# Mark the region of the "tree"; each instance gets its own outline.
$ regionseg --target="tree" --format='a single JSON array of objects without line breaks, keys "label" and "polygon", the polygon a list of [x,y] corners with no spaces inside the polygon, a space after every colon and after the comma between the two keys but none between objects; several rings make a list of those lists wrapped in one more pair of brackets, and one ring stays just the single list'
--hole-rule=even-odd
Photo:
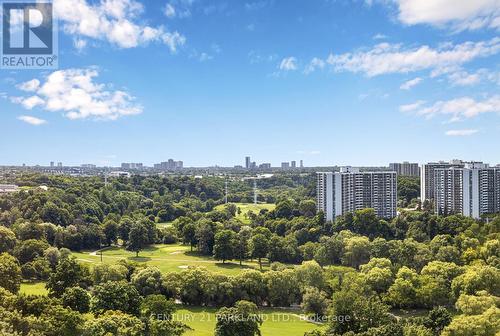
[{"label": "tree", "polygon": [[452,320],[451,315],[446,308],[439,306],[441,307],[436,307],[432,309],[424,319],[424,326],[433,331],[434,335],[441,335],[442,330],[449,325]]},{"label": "tree", "polygon": [[87,269],[83,268],[73,257],[68,257],[62,259],[57,266],[55,272],[51,274],[48,281],[46,286],[49,291],[50,295],[57,297],[61,297],[66,289],[72,287],[79,286],[86,278],[90,276]]},{"label": "tree", "polygon": [[320,317],[326,314],[329,303],[325,293],[314,287],[307,287],[303,295],[301,307],[308,314],[312,314],[316,317]]},{"label": "tree", "polygon": [[90,308],[90,296],[88,292],[80,287],[72,287],[66,289],[62,296],[62,301],[63,305],[81,313],[87,313]]},{"label": "tree", "polygon": [[302,215],[308,217],[314,217],[315,213],[316,215],[316,210],[317,210],[315,201],[311,200],[301,200],[299,204],[299,211],[301,214]]},{"label": "tree", "polygon": [[364,332],[373,327],[378,327],[387,323],[390,319],[388,313],[389,307],[381,302],[377,297],[367,297],[357,290],[349,289],[344,289],[333,294],[331,307],[330,332],[342,335],[348,332],[352,332],[357,333]]},{"label": "tree", "polygon": [[184,225],[182,229],[182,239],[184,244],[189,244],[191,248],[191,251],[193,251],[193,247],[197,245],[196,230],[196,226],[194,223],[190,222]]},{"label": "tree", "polygon": [[147,267],[147,268],[140,270],[132,276],[131,282],[142,296],[145,296],[153,294],[161,294],[163,290],[162,281],[163,283],[162,275],[160,271],[157,267]]},{"label": "tree", "polygon": [[234,307],[228,308],[224,307],[219,310],[216,315],[216,319],[215,336],[249,336],[260,335],[260,331],[259,329],[262,323],[262,320],[258,314],[256,305],[250,302],[244,301],[238,301]]},{"label": "tree", "polygon": [[294,270],[287,269],[282,271],[269,271],[264,274],[264,279],[268,292],[268,300],[270,305],[282,307],[289,306],[294,303],[297,302],[300,296],[300,290],[298,281]]},{"label": "tree", "polygon": [[149,318],[153,317],[157,319],[171,319],[176,310],[176,305],[174,300],[168,300],[164,295],[156,294],[145,296],[145,298],[141,304],[140,308],[141,316],[145,318]]},{"label": "tree", "polygon": [[447,327],[445,327],[441,335],[444,336],[497,336],[500,329],[500,309],[496,307],[492,307],[480,315],[462,315],[455,317]]},{"label": "tree", "polygon": [[21,264],[29,262],[39,257],[43,257],[44,250],[50,247],[46,241],[42,241],[31,239],[25,241],[18,243],[14,249],[14,254]]},{"label": "tree", "polygon": [[149,237],[147,228],[143,224],[136,222],[131,226],[128,239],[127,249],[136,252],[136,257],[139,257],[139,252],[149,245]]},{"label": "tree", "polygon": [[249,251],[249,240],[251,236],[251,231],[243,228],[238,233],[234,243],[234,257],[238,259],[241,267],[243,261],[247,258]]},{"label": "tree", "polygon": [[225,260],[230,260],[234,258],[235,243],[236,239],[236,234],[231,230],[221,230],[215,235],[214,252],[214,258],[218,260],[222,260],[223,263],[225,263]]},{"label": "tree", "polygon": [[12,293],[16,293],[19,291],[21,280],[21,269],[18,262],[16,258],[7,253],[2,253],[0,256],[0,287],[4,288]]},{"label": "tree", "polygon": [[370,255],[370,240],[366,237],[356,237],[358,236],[346,239],[345,246],[345,251],[344,255],[342,259],[345,265],[348,265],[357,268],[364,263],[368,262]]},{"label": "tree", "polygon": [[250,245],[250,252],[253,258],[258,258],[258,260],[260,269],[262,270],[262,263],[261,259],[265,257],[266,257],[267,254],[269,250],[269,240],[265,235],[261,234],[257,234],[253,236],[252,236],[250,240],[249,247]]},{"label": "tree", "polygon": [[16,244],[16,237],[14,233],[9,229],[3,226],[0,226],[0,253],[7,252],[11,252],[14,248]]},{"label": "tree", "polygon": [[106,244],[109,246],[117,242],[119,231],[119,224],[112,220],[107,220],[103,225],[103,232],[106,238]]},{"label": "tree", "polygon": [[120,281],[118,282],[108,282],[94,287],[93,294],[91,301],[91,311],[96,315],[101,315],[110,310],[118,310],[135,315],[138,315],[141,302],[141,298],[138,292],[134,286],[124,281]]},{"label": "tree", "polygon": [[199,252],[205,255],[213,255],[214,239],[214,231],[211,220],[203,219],[198,221],[196,229],[196,233],[195,233],[197,241],[198,249]]},{"label": "tree", "polygon": [[88,320],[85,325],[83,336],[106,336],[110,335],[117,336],[141,336],[145,335],[145,330],[144,325],[139,318],[120,311],[109,310],[97,317]]}]

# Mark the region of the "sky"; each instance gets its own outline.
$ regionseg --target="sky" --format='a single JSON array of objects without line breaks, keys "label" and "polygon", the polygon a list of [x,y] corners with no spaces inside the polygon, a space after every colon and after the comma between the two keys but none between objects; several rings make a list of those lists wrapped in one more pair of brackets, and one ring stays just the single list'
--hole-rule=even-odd
[{"label": "sky", "polygon": [[140,162],[150,165],[172,158],[184,161],[184,166],[243,165],[247,154],[258,163],[269,162],[278,167],[281,161],[303,160],[306,166],[346,165],[381,166],[400,161],[424,162],[451,159],[478,160],[495,164],[500,162],[500,0],[365,0],[54,0],[54,14],[58,21],[59,67],[54,70],[0,70],[0,164],[48,165],[50,161],[73,165],[91,163],[103,166],[118,165],[122,162]]}]

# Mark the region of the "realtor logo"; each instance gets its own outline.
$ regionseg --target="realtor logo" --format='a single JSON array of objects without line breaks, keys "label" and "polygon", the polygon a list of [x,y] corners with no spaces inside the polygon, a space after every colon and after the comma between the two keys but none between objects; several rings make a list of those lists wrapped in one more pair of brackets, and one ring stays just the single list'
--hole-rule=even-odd
[{"label": "realtor logo", "polygon": [[8,69],[51,69],[57,67],[57,33],[53,16],[53,6],[52,2],[26,2],[6,1],[2,3],[2,45],[1,68]]}]

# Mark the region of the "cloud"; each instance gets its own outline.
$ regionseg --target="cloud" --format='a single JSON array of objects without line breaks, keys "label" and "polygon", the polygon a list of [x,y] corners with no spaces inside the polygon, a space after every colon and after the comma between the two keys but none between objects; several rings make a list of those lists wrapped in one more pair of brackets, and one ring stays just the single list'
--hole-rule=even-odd
[{"label": "cloud", "polygon": [[166,4],[163,10],[164,15],[168,18],[172,19],[173,18],[179,18],[181,19],[191,17],[192,13],[191,8],[195,0],[172,0]]},{"label": "cloud", "polygon": [[469,97],[463,97],[445,101],[439,101],[429,106],[425,106],[421,101],[414,104],[400,106],[400,111],[407,112],[413,112],[417,115],[430,118],[441,115],[450,117],[450,121],[453,122],[474,118],[482,114],[489,113],[500,113],[500,95],[495,95],[479,101]]},{"label": "cloud", "polygon": [[318,69],[322,69],[325,67],[326,63],[325,61],[319,58],[316,57],[311,60],[311,61],[306,67],[306,68],[304,71],[305,74],[309,74],[317,70]]},{"label": "cloud", "polygon": [[377,33],[379,34],[374,35],[373,38],[375,40],[380,40],[387,39],[387,36],[383,34]]},{"label": "cloud", "polygon": [[42,125],[47,123],[47,121],[42,119],[37,118],[32,116],[22,115],[23,116],[19,116],[17,119],[32,125],[37,126]]},{"label": "cloud", "polygon": [[176,16],[176,11],[173,5],[169,3],[167,3],[165,7],[164,12],[165,16],[169,17],[167,18],[172,18]]},{"label": "cloud", "polygon": [[424,104],[426,103],[424,102],[426,101],[420,100],[414,103],[405,105],[401,105],[399,108],[400,111],[405,113],[410,112],[412,112],[416,110]]},{"label": "cloud", "polygon": [[283,71],[292,71],[297,70],[297,59],[294,57],[287,57],[282,60],[279,65],[278,68]]},{"label": "cloud", "polygon": [[400,89],[405,90],[409,90],[413,87],[417,85],[421,82],[422,82],[422,78],[418,77],[415,78],[410,80],[409,80],[403,83],[400,87]]},{"label": "cloud", "polygon": [[[70,69],[56,71],[50,74],[45,78],[45,82],[36,88],[35,95],[28,97],[17,97],[13,99],[13,102],[20,104],[27,109],[31,109],[37,106],[41,106],[44,110],[58,112],[62,112],[65,117],[72,119],[115,120],[122,116],[133,115],[142,113],[143,109],[139,104],[134,103],[135,98],[125,91],[107,89],[106,85],[97,83],[93,80],[99,75],[98,70],[94,69]],[[29,86],[30,81],[20,85],[24,85]]]},{"label": "cloud", "polygon": [[476,30],[482,28],[500,29],[500,2],[497,0],[465,0],[461,1],[455,0],[436,0],[432,1],[420,0],[394,0],[399,8],[398,19],[403,23],[408,25],[427,24],[443,28],[450,28],[456,31],[469,30]]},{"label": "cloud", "polygon": [[[138,18],[143,13],[144,9],[142,4],[134,0],[101,0],[98,2],[90,4],[85,0],[54,0],[54,12],[56,17],[60,22],[64,32],[73,36],[78,40],[85,38],[106,41],[120,48],[132,48],[144,45],[153,42],[163,43],[168,46],[171,52],[175,52],[177,48],[185,43],[185,37],[179,33],[166,31],[163,26],[153,27],[144,24]],[[76,47],[82,46],[77,44]]]},{"label": "cloud", "polygon": [[270,1],[266,0],[259,0],[261,1],[256,1],[246,2],[245,5],[245,9],[249,11],[259,10],[265,8],[269,3],[270,5]]},{"label": "cloud", "polygon": [[473,42],[466,42],[454,45],[450,43],[442,45],[436,48],[432,48],[426,45],[415,48],[405,48],[398,44],[381,43],[369,50],[336,55],[331,53],[326,61],[337,72],[347,71],[357,73],[363,73],[370,77],[384,74],[397,73],[407,73],[429,69],[432,70],[439,70],[455,68],[478,58],[494,55],[500,53],[500,36],[487,41]]},{"label": "cloud", "polygon": [[460,130],[449,130],[445,132],[445,135],[450,136],[470,136],[475,134],[479,131],[476,129],[462,129]]},{"label": "cloud", "polygon": [[16,88],[20,89],[20,90],[28,92],[32,92],[36,91],[39,87],[40,86],[40,82],[38,79],[34,79],[17,85],[16,84]]}]

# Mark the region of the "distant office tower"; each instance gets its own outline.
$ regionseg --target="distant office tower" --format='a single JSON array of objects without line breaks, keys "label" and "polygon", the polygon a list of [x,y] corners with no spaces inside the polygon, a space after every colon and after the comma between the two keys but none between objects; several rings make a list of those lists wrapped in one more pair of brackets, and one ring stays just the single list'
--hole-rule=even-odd
[{"label": "distant office tower", "polygon": [[62,162],[58,162],[57,166],[60,168],[64,167],[63,166]]},{"label": "distant office tower", "polygon": [[304,160],[300,160],[300,168],[304,168],[303,161]]},{"label": "distant office tower", "polygon": [[162,162],[158,164],[155,164],[153,165],[154,169],[161,170],[178,170],[183,169],[183,161],[176,161],[172,159],[167,160],[169,161]]},{"label": "distant office tower", "polygon": [[434,193],[435,197],[434,202],[435,212],[440,215],[460,214],[468,217],[479,218],[485,214],[491,214],[500,212],[500,169],[481,163],[466,163],[463,168],[452,167],[435,169],[434,179],[435,187]]},{"label": "distant office tower", "polygon": [[259,168],[262,169],[271,169],[271,164],[269,163],[263,163],[259,165]]},{"label": "distant office tower", "polygon": [[52,168],[55,167],[55,164],[52,160],[50,163],[50,167]]},{"label": "distant office tower", "polygon": [[404,176],[412,176],[416,177],[420,175],[419,172],[419,167],[418,163],[411,163],[406,161],[402,163],[391,163],[390,162],[389,167],[391,171],[396,171],[397,175]]},{"label": "distant office tower", "polygon": [[251,160],[250,156],[247,156],[245,159],[245,167],[246,169],[250,169],[251,167]]},{"label": "distant office tower", "polygon": [[122,163],[121,166],[122,169],[142,169],[143,167],[143,163]]},{"label": "distant office tower", "polygon": [[289,169],[290,167],[290,163],[288,162],[282,162],[281,164],[281,168],[284,169]]},{"label": "distant office tower", "polygon": [[436,169],[451,168],[463,168],[465,164],[459,160],[453,160],[449,162],[442,161],[424,164],[421,167],[420,173],[421,181],[421,201],[423,202],[427,200],[432,202],[435,199],[434,194],[435,190],[434,177]]},{"label": "distant office tower", "polygon": [[397,177],[396,172],[360,172],[358,168],[347,167],[343,167],[340,172],[321,172],[317,173],[317,209],[325,213],[326,220],[331,221],[337,217],[347,213],[366,208],[374,208],[378,217],[391,219],[396,216],[397,198]]},{"label": "distant office tower", "polygon": [[296,161],[291,161],[291,168],[296,168]]}]

